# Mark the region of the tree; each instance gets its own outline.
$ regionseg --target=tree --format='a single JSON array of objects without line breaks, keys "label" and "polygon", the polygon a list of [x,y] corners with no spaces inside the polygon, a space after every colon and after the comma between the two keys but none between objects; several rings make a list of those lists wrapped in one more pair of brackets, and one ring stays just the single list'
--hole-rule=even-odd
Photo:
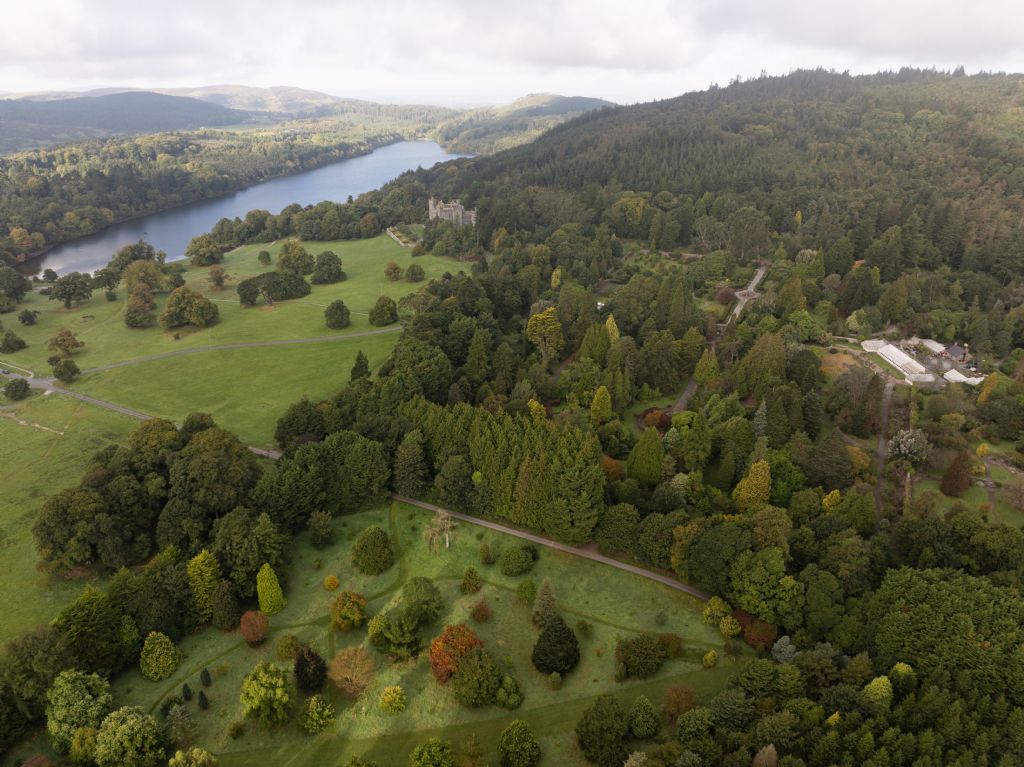
[{"label": "tree", "polygon": [[54,363],[53,368],[53,374],[56,379],[66,384],[71,383],[78,378],[81,372],[74,360],[67,358],[63,358]]},{"label": "tree", "polygon": [[161,745],[157,724],[153,717],[144,713],[140,707],[123,707],[112,712],[103,721],[96,735],[95,761],[98,767],[157,767],[163,765],[166,758],[165,753]]},{"label": "tree", "polygon": [[4,388],[4,393],[7,398],[13,401],[19,401],[24,399],[30,394],[30,386],[27,380],[22,378],[16,378],[7,382]]},{"label": "tree", "polygon": [[544,629],[555,617],[559,615],[555,598],[550,580],[545,578],[542,582],[535,599],[531,615],[531,619],[534,625],[540,629]]},{"label": "tree", "polygon": [[331,284],[346,280],[348,275],[343,271],[341,260],[336,254],[331,251],[322,251],[316,258],[314,269],[309,280],[314,284]]},{"label": "tree", "polygon": [[483,643],[472,629],[464,624],[446,625],[442,633],[431,642],[429,650],[429,658],[432,673],[439,683],[444,684],[458,671],[460,662],[469,652],[475,648],[483,647]]},{"label": "tree", "polygon": [[186,287],[179,287],[171,293],[160,315],[160,323],[166,329],[172,329],[185,326],[203,328],[216,323],[219,317],[219,310],[214,303],[201,294]]},{"label": "tree", "polygon": [[455,534],[456,524],[454,519],[447,511],[436,511],[424,531],[424,537],[431,552],[436,554],[441,551],[442,547],[447,550],[450,546]]},{"label": "tree", "polygon": [[355,646],[341,649],[331,662],[328,676],[344,695],[350,698],[358,698],[372,682],[375,670],[375,665],[373,659],[365,649],[359,646]]},{"label": "tree", "polygon": [[240,628],[242,635],[246,642],[252,646],[258,645],[265,640],[269,623],[267,618],[261,611],[247,611],[240,617]]},{"label": "tree", "polygon": [[401,280],[403,275],[403,268],[397,263],[391,260],[385,267],[384,273],[387,280],[393,282]]},{"label": "tree", "polygon": [[172,675],[179,665],[181,658],[181,653],[170,638],[162,633],[154,631],[149,633],[143,645],[140,657],[140,668],[143,676],[152,681],[157,681],[167,678]]},{"label": "tree", "polygon": [[556,358],[565,344],[561,323],[558,318],[556,307],[552,306],[537,313],[531,315],[527,323],[526,335],[529,340],[540,349],[545,367],[551,359]]},{"label": "tree", "polygon": [[69,357],[86,344],[79,340],[72,331],[66,328],[62,328],[56,335],[47,341],[47,348],[51,351],[58,352],[65,357]]},{"label": "tree", "polygon": [[362,379],[366,379],[370,377],[370,370],[367,357],[360,349],[356,356],[355,362],[351,370],[350,377],[350,381],[354,382]]},{"label": "tree", "polygon": [[375,326],[384,326],[392,324],[398,321],[398,309],[394,300],[386,296],[379,296],[369,314],[369,323]]},{"label": "tree", "polygon": [[596,428],[610,420],[612,416],[612,404],[610,395],[606,386],[601,385],[596,390],[590,406],[590,417],[591,425]]},{"label": "tree", "polygon": [[456,763],[452,749],[448,743],[436,738],[431,738],[413,750],[410,756],[410,767],[455,767]]},{"label": "tree", "polygon": [[211,267],[208,273],[207,278],[211,286],[219,290],[224,289],[227,276],[227,272],[221,265],[216,265]]},{"label": "tree", "polygon": [[330,303],[325,310],[324,314],[326,326],[332,329],[342,329],[348,327],[350,323],[350,311],[343,301],[339,299]]},{"label": "tree", "polygon": [[269,616],[279,613],[287,604],[274,569],[270,564],[265,562],[261,567],[256,577],[256,588],[260,610]]},{"label": "tree", "polygon": [[398,714],[405,710],[407,703],[407,697],[402,687],[396,685],[392,685],[384,688],[381,692],[378,703],[380,710],[389,714]]},{"label": "tree", "polygon": [[767,505],[771,492],[771,483],[772,479],[770,467],[766,460],[755,461],[746,477],[739,482],[733,491],[732,496],[740,511],[746,513],[756,511]]},{"label": "tree", "polygon": [[76,670],[67,670],[59,674],[46,694],[46,727],[56,752],[63,754],[68,752],[75,731],[80,728],[98,728],[111,709],[113,701],[109,682],[96,674],[89,674]]},{"label": "tree", "polygon": [[314,649],[307,645],[301,645],[298,650],[294,659],[293,670],[298,690],[304,694],[310,694],[318,692],[322,689],[327,675],[327,665],[323,657]]},{"label": "tree", "polygon": [[423,267],[418,264],[410,264],[405,271],[405,278],[407,282],[423,282],[427,277],[426,272],[423,271]]},{"label": "tree", "polygon": [[662,474],[662,460],[664,456],[664,450],[661,439],[656,429],[648,427],[643,433],[630,452],[626,465],[628,475],[648,487],[653,487],[661,482]]},{"label": "tree", "polygon": [[973,461],[970,454],[967,450],[960,450],[956,455],[944,474],[940,483],[940,491],[947,496],[960,497],[971,485],[971,474],[973,466]]},{"label": "tree", "polygon": [[639,695],[635,701],[629,715],[629,728],[634,738],[643,739],[653,738],[658,732],[660,728],[659,718],[650,700],[645,695]]},{"label": "tree", "polygon": [[220,246],[210,234],[203,234],[191,239],[185,250],[185,255],[193,266],[208,266],[223,262],[223,253]]},{"label": "tree", "polygon": [[731,214],[728,220],[729,236],[729,249],[742,264],[750,259],[759,257],[769,244],[769,222],[767,216],[754,208],[750,207],[743,207]]},{"label": "tree", "polygon": [[270,265],[272,261],[272,257],[269,251],[265,250],[260,250],[257,259],[260,264],[265,265]]},{"label": "tree", "polygon": [[198,618],[201,623],[209,621],[213,616],[214,594],[221,579],[220,567],[215,557],[206,549],[202,550],[188,562],[187,569],[188,580],[196,608]]},{"label": "tree", "polygon": [[[15,269],[10,266],[4,265],[0,265],[0,297],[5,297],[15,304],[21,302],[26,294],[30,292],[32,288],[32,284],[30,280],[21,274]],[[56,276],[54,272],[54,280],[56,280]]]},{"label": "tree", "polygon": [[428,486],[428,473],[425,457],[423,433],[418,428],[406,433],[395,452],[393,467],[393,487],[397,493],[414,498],[422,497]]},{"label": "tree", "polygon": [[451,676],[450,687],[456,699],[465,706],[476,707],[494,704],[503,678],[494,659],[481,645],[471,649],[459,659],[457,669]]},{"label": "tree", "polygon": [[336,713],[335,706],[322,695],[316,694],[308,698],[303,705],[299,720],[299,726],[309,734],[317,734],[325,730],[333,720]]},{"label": "tree", "polygon": [[289,714],[289,707],[294,698],[294,693],[288,681],[286,673],[283,669],[271,663],[264,662],[256,665],[245,677],[242,684],[241,699],[244,715],[258,720],[261,724],[270,725],[287,721]]},{"label": "tree", "polygon": [[61,300],[67,310],[75,305],[87,301],[91,298],[93,290],[91,281],[88,275],[77,272],[72,272],[57,279],[50,289],[49,300]]},{"label": "tree", "polygon": [[172,747],[183,748],[191,746],[195,741],[197,734],[197,727],[195,721],[183,704],[171,705],[166,716],[163,729],[166,739]]},{"label": "tree", "polygon": [[623,665],[626,677],[644,678],[655,675],[665,658],[665,650],[658,638],[648,633],[642,633],[633,637],[619,641],[615,650],[616,660]]},{"label": "tree", "polygon": [[541,631],[532,651],[531,659],[535,668],[542,673],[547,674],[557,672],[563,675],[573,670],[579,662],[580,657],[578,641],[575,634],[560,615],[556,614]]},{"label": "tree", "polygon": [[234,588],[231,582],[226,580],[221,580],[217,585],[213,593],[211,619],[214,626],[224,631],[234,630],[238,625],[241,615]]},{"label": "tree", "polygon": [[178,750],[169,761],[167,767],[218,767],[218,762],[217,758],[207,751],[198,747],[192,747],[186,751]]},{"label": "tree", "polygon": [[12,354],[27,347],[26,342],[18,336],[11,330],[7,329],[0,340],[0,353],[8,354]]},{"label": "tree", "polygon": [[352,550],[352,564],[358,571],[368,575],[378,575],[389,569],[394,564],[394,554],[389,536],[379,526],[373,525],[363,530],[357,538]]},{"label": "tree", "polygon": [[153,296],[153,291],[147,284],[139,284],[130,288],[124,317],[125,325],[130,328],[148,328],[156,324],[156,303]]},{"label": "tree", "polygon": [[279,271],[292,273],[296,275],[309,275],[315,270],[315,261],[312,255],[308,253],[298,240],[293,238],[285,240],[278,253],[277,267]]},{"label": "tree", "polygon": [[542,751],[529,725],[523,720],[513,720],[502,732],[499,738],[498,747],[502,767],[535,767],[541,759]]},{"label": "tree", "polygon": [[629,754],[625,742],[629,732],[627,717],[618,702],[611,695],[601,694],[593,705],[585,711],[575,728],[578,744],[586,759],[600,767],[620,767]]},{"label": "tree", "polygon": [[335,599],[332,604],[331,613],[333,625],[339,630],[346,631],[359,626],[365,621],[367,601],[364,596],[352,591],[342,591]]}]

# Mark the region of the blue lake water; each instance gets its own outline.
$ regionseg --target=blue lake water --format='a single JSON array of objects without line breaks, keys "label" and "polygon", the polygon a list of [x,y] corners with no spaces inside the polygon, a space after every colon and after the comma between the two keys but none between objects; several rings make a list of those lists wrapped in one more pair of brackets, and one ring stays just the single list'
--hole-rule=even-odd
[{"label": "blue lake water", "polygon": [[236,193],[144,216],[112,226],[92,235],[57,246],[37,262],[39,269],[51,268],[60,274],[76,271],[90,272],[104,266],[118,248],[142,239],[168,254],[168,260],[181,259],[191,237],[210,231],[220,218],[242,217],[251,209],[265,209],[275,214],[291,203],[306,205],[326,200],[340,201],[377,188],[407,171],[421,167],[428,168],[438,163],[466,155],[449,154],[436,143],[427,141],[399,142],[380,148],[369,154],[341,161],[313,170],[264,182]]}]

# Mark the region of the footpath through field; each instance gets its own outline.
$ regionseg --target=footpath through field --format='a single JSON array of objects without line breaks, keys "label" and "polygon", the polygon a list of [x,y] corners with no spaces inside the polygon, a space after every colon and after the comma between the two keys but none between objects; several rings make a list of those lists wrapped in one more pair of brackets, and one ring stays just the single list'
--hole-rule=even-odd
[{"label": "footpath through field", "polygon": [[591,548],[569,546],[538,535],[440,507],[436,505],[397,494],[391,494],[392,499],[433,512],[444,512],[459,520],[523,539],[552,549],[597,562],[646,578],[705,601],[709,599],[708,595],[696,588],[683,583],[669,576],[616,560],[601,554]]}]

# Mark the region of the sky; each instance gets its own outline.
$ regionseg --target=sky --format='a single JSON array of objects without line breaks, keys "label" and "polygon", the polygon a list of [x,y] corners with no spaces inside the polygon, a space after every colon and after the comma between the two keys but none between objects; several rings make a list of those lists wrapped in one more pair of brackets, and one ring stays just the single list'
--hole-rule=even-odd
[{"label": "sky", "polygon": [[184,87],[228,83],[258,86],[290,85],[390,103],[426,103],[459,106],[506,102],[525,94],[545,92],[600,97],[622,104],[661,99],[766,72],[774,75],[816,66],[859,73],[910,66],[1024,72],[1024,3],[1013,0],[551,0],[274,0],[34,0],[26,2],[5,1],[0,36],[0,91],[81,90],[96,87]]}]

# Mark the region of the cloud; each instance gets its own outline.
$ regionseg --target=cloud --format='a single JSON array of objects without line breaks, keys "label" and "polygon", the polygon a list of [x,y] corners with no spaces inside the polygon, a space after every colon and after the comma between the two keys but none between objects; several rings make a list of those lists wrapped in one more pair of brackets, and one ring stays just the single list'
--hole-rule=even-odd
[{"label": "cloud", "polygon": [[5,23],[0,29],[0,90],[17,91],[95,87],[100,85],[177,86],[232,82],[253,85],[290,84],[380,100],[461,103],[494,102],[541,90],[600,96],[623,102],[669,97],[733,77],[817,66],[868,72],[880,67],[965,64],[969,68],[1011,68],[1022,50],[1017,36],[1024,23],[1024,10],[998,0],[886,0],[862,0],[852,3],[739,0],[310,0],[291,5],[265,0],[177,0],[172,4],[147,0],[35,0],[5,7]]}]

